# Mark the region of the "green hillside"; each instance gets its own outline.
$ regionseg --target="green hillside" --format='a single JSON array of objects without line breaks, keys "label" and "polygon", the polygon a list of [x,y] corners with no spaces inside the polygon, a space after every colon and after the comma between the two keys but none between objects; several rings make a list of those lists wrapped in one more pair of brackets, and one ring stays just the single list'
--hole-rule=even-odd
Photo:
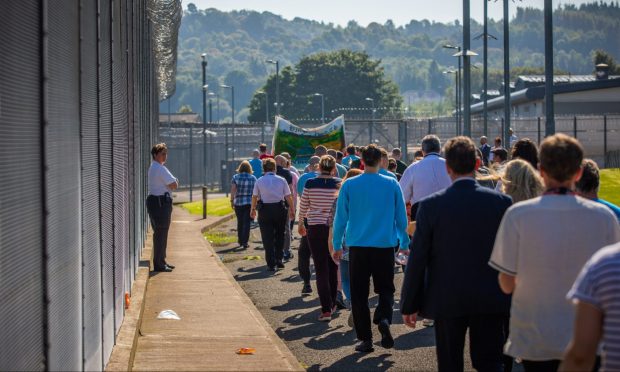
[{"label": "green hillside", "polygon": [[[171,101],[172,110],[176,111],[183,105],[188,105],[195,111],[201,111],[201,85],[200,54],[206,52],[208,56],[208,83],[212,89],[222,83],[235,86],[237,117],[241,120],[248,116],[247,106],[255,90],[264,85],[268,75],[274,73],[273,65],[265,63],[265,59],[279,59],[282,67],[296,64],[302,57],[319,52],[346,49],[366,52],[372,58],[381,60],[387,76],[397,84],[401,92],[409,90],[434,90],[451,100],[452,79],[441,72],[456,64],[451,52],[441,47],[446,43],[459,44],[461,28],[457,22],[447,24],[414,19],[405,26],[397,27],[390,21],[384,24],[372,23],[365,27],[353,22],[344,27],[297,18],[290,21],[269,12],[240,11],[224,12],[212,8],[201,10],[190,4],[184,14],[179,36],[177,90]],[[596,3],[578,6],[565,5],[555,10],[554,19],[555,65],[556,69],[576,74],[587,74],[593,71],[592,53],[597,49],[606,50],[617,59],[620,55],[620,7],[617,1],[609,3]],[[541,71],[544,64],[543,14],[539,9],[519,8],[511,21],[511,65],[521,69],[514,74]],[[502,56],[502,22],[491,20],[489,30],[499,40],[490,40],[489,54],[491,83],[490,88],[497,88],[501,78]],[[230,91],[222,91],[221,119],[230,115]],[[481,70],[473,70],[473,91],[479,91],[481,84]],[[472,40],[472,48],[482,55],[482,40]],[[472,26],[472,36],[479,35],[483,26],[474,22]],[[167,104],[163,103],[161,111],[167,111]],[[473,63],[481,63],[482,58],[478,57]],[[490,6],[502,6],[491,1]]]}]

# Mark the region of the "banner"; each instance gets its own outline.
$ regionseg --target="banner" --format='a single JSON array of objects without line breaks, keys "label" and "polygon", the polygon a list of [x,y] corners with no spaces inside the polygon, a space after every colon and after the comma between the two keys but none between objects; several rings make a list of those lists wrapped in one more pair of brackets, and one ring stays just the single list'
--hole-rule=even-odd
[{"label": "banner", "polygon": [[276,117],[276,121],[272,146],[274,154],[279,154],[283,152],[288,152],[291,156],[294,162],[299,163],[307,162],[310,157],[314,155],[315,147],[319,145],[323,145],[329,149],[342,150],[345,146],[345,139],[344,116],[340,116],[331,122],[312,129],[305,129],[295,125],[288,121],[280,117]]}]

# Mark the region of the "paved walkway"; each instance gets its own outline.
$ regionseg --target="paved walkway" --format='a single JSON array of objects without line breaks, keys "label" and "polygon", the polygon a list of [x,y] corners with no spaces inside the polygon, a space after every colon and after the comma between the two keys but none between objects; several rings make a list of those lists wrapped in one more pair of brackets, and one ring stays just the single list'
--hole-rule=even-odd
[{"label": "paved walkway", "polygon": [[[172,273],[153,273],[148,284],[143,317],[133,366],[133,370],[268,370],[272,371],[301,370],[299,362],[274,332],[201,235],[200,229],[216,221],[213,217],[205,221],[175,206],[173,213],[173,220],[168,240],[168,261],[177,267]],[[159,311],[173,309],[182,320],[157,320]],[[244,346],[257,349],[255,355],[237,355],[236,351]]]}]

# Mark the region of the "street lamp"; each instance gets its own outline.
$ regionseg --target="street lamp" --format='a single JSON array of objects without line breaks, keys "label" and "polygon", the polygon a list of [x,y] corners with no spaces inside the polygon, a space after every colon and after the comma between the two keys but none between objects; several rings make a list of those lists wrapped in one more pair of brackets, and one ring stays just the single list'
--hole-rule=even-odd
[{"label": "street lamp", "polygon": [[325,117],[324,112],[325,114],[324,107],[324,94],[320,93],[314,93],[313,96],[320,96],[321,98],[321,112],[322,110],[321,121],[323,123],[325,123]]},{"label": "street lamp", "polygon": [[373,137],[373,128],[375,120],[375,112],[374,99],[372,98],[366,97],[365,100],[371,102],[372,116],[372,120],[370,124],[369,122],[369,144],[374,142],[373,141],[372,139]]},{"label": "street lamp", "polygon": [[[456,113],[457,135],[459,131],[460,125],[460,106],[461,108],[460,99],[461,96],[460,91],[460,82],[461,60],[460,56],[457,57],[458,65],[456,72],[456,108],[457,106]],[[456,50],[459,52],[461,51],[461,47],[448,44],[444,45],[443,44],[443,48]]]},{"label": "street lamp", "polygon": [[[234,86],[224,85],[226,84],[221,84],[220,87],[224,89],[229,89],[231,90],[231,94],[232,100],[231,98],[232,110],[232,159],[234,163],[235,157],[235,138],[234,134],[235,126],[235,101]],[[228,148],[227,151],[228,153]]]},{"label": "street lamp", "polygon": [[263,125],[261,133],[261,143],[264,143],[264,138],[265,126],[270,124],[269,123],[269,108],[268,93],[265,91],[260,90],[256,92],[258,93],[256,94],[261,94],[265,95],[265,108],[266,114],[265,121],[265,125]]},{"label": "street lamp", "polygon": [[272,64],[275,64],[276,68],[276,115],[280,116],[280,106],[279,85],[279,61],[270,59],[265,62]]},{"label": "street lamp", "polygon": [[474,39],[483,38],[483,55],[484,53],[483,62],[483,91],[484,95],[483,100],[483,133],[486,137],[488,134],[488,112],[487,108],[488,94],[488,39],[491,38],[497,41],[496,37],[488,33],[488,0],[484,0],[483,15],[483,33]]},{"label": "street lamp", "polygon": [[202,101],[203,107],[203,186],[206,185],[206,176],[207,160],[206,137],[206,101],[206,97],[208,94],[208,84],[204,84],[203,87],[203,103]]},{"label": "street lamp", "polygon": [[553,45],[553,24],[552,20],[553,16],[552,0],[544,0],[544,21],[545,43],[545,103],[546,111],[545,116],[546,120],[545,125],[545,135],[548,136],[555,134],[554,103],[554,95],[553,91],[554,81]]},{"label": "street lamp", "polygon": [[[456,107],[455,114],[457,119],[456,122],[456,135],[460,134],[459,133],[460,126],[458,122],[458,115],[459,107],[458,105],[459,93],[457,88],[455,91],[455,103]],[[443,72],[445,74],[455,74],[456,85],[458,88],[458,71],[452,70],[448,70]]]}]

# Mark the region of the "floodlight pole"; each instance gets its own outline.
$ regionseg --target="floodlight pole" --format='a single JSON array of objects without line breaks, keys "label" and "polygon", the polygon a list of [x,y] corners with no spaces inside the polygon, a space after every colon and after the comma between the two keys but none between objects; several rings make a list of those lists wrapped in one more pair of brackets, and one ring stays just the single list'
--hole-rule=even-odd
[{"label": "floodlight pole", "polygon": [[553,38],[553,22],[552,17],[553,15],[552,0],[545,0],[544,5],[544,22],[545,44],[545,109],[546,113],[545,132],[545,136],[549,136],[555,134],[554,105],[554,94],[553,92],[554,80]]},{"label": "floodlight pole", "polygon": [[470,31],[470,0],[463,0],[463,49],[464,89],[463,93],[464,103],[464,136],[471,136],[471,118],[470,114],[471,108],[471,81],[470,58],[470,46],[471,42]]},{"label": "floodlight pole", "polygon": [[504,58],[504,132],[503,134],[505,147],[509,145],[510,139],[509,131],[511,127],[511,109],[510,72],[509,51],[510,47],[509,36],[509,0],[503,0],[503,26]]}]

